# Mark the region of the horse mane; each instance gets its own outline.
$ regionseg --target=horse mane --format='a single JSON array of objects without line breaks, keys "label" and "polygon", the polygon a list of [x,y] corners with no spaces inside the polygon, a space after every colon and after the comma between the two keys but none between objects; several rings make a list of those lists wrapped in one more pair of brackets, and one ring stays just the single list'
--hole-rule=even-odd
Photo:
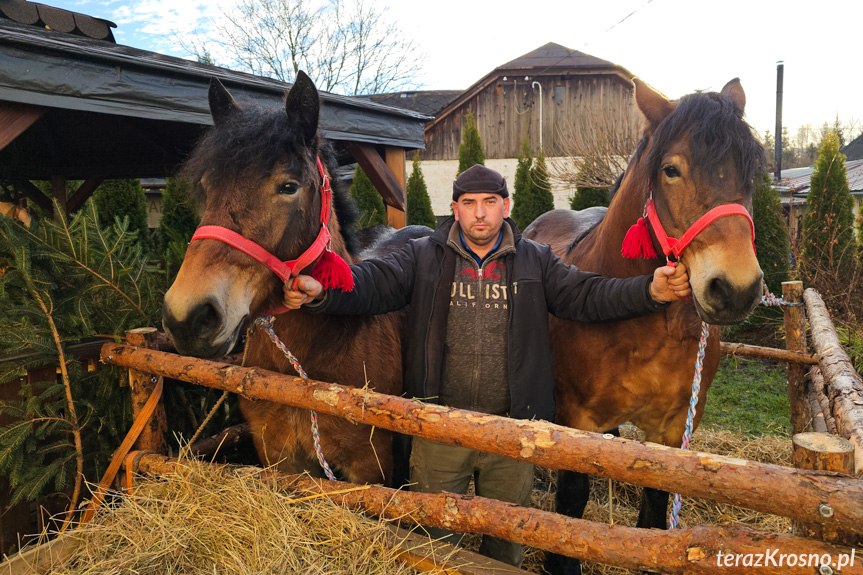
[{"label": "horse mane", "polygon": [[[205,132],[178,175],[181,179],[199,183],[205,174],[213,186],[227,185],[238,182],[254,185],[270,173],[278,162],[288,158],[290,171],[299,174],[303,182],[318,188],[320,179],[315,160],[317,155],[329,171],[333,195],[333,204],[346,248],[351,255],[356,255],[359,246],[356,235],[357,208],[344,185],[336,181],[334,175],[338,164],[331,143],[319,137],[311,147],[305,145],[300,134],[294,129],[282,107],[245,106]],[[203,200],[204,188],[197,183],[194,187],[198,201]]]},{"label": "horse mane", "polygon": [[[745,186],[753,185],[755,174],[765,169],[766,160],[762,145],[754,135],[751,127],[742,119],[743,111],[737,108],[730,98],[715,92],[690,94],[681,98],[672,112],[661,122],[652,135],[652,145],[646,159],[651,182],[655,185],[665,151],[684,133],[690,134],[691,165],[698,166],[702,176],[712,179],[718,177],[721,166],[731,159],[737,168],[738,181]],[[644,140],[639,144],[638,151],[644,150]]]}]

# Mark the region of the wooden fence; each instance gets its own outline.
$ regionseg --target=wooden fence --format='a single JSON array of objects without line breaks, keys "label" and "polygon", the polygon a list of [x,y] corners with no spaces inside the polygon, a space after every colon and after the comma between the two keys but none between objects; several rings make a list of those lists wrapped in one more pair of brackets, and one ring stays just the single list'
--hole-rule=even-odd
[{"label": "wooden fence", "polygon": [[[272,473],[278,478],[326,494],[343,505],[389,518],[409,518],[419,523],[496,536],[565,555],[632,569],[653,569],[668,573],[730,573],[720,556],[749,556],[774,552],[772,563],[756,569],[758,573],[863,573],[863,557],[855,557],[855,547],[863,540],[863,479],[853,477],[863,469],[863,383],[844,352],[820,296],[810,289],[804,295],[798,281],[785,284],[785,301],[806,301],[804,306],[784,306],[787,351],[725,343],[722,350],[733,355],[775,359],[789,362],[789,397],[794,435],[794,468],[759,463],[580,431],[544,422],[517,420],[433,405],[336,384],[303,379],[260,369],[178,356],[158,350],[153,335],[139,329],[129,335],[129,345],[105,344],[101,353],[102,361],[130,369],[134,405],[141,405],[158,377],[168,377],[262,399],[312,409],[356,422],[519,459],[547,467],[587,473],[792,518],[794,534],[767,533],[740,527],[696,527],[664,531],[606,525],[477,497],[405,492],[375,486],[345,494],[343,484]],[[144,451],[130,464],[136,472],[160,475],[175,469],[177,461],[158,454],[164,447],[164,420],[156,417],[135,447]],[[811,325],[813,355],[806,348],[805,316]],[[790,559],[777,562],[776,553]]]}]

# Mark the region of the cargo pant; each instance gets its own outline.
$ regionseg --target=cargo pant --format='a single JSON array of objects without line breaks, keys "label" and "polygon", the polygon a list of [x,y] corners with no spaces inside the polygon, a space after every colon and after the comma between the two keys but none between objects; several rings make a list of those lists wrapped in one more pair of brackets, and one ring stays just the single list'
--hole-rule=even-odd
[{"label": "cargo pant", "polygon": [[[474,478],[476,495],[526,506],[530,504],[534,475],[534,464],[456,446],[447,445],[421,438],[415,437],[412,442],[410,465],[411,490],[430,493],[448,492],[458,494],[467,494],[470,478]],[[523,550],[520,544],[485,535],[478,552],[489,557],[519,567],[523,560]],[[434,538],[456,545],[460,543],[462,535],[442,528],[425,527],[426,531]]]}]

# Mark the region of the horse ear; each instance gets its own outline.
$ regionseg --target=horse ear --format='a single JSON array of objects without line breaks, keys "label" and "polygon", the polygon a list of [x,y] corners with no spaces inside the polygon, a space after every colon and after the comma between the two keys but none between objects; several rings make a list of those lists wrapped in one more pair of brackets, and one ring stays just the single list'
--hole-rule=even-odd
[{"label": "horse ear", "polygon": [[739,78],[734,78],[723,87],[720,93],[722,96],[726,96],[730,98],[739,112],[743,113],[746,101],[745,93],[740,82]]},{"label": "horse ear", "polygon": [[634,78],[636,103],[639,109],[646,119],[650,128],[655,128],[675,109],[675,104],[668,100],[660,93],[638,78]]},{"label": "horse ear", "polygon": [[225,121],[228,117],[239,110],[239,106],[231,95],[218,78],[212,77],[210,82],[208,95],[210,111],[215,125],[219,125]]},{"label": "horse ear", "polygon": [[289,120],[296,125],[306,145],[312,142],[317,135],[320,104],[318,93],[314,84],[305,72],[298,71],[295,82],[286,96],[285,107]]}]

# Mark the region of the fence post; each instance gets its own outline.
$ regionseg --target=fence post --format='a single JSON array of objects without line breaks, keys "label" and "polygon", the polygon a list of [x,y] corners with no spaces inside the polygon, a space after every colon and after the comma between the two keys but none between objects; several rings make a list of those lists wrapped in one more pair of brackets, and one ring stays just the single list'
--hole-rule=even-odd
[{"label": "fence post", "polygon": [[[166,452],[165,436],[167,432],[167,423],[163,400],[160,398],[158,405],[149,421],[140,434],[134,449],[151,451],[162,454]],[[156,385],[158,378],[154,375],[130,369],[129,378],[133,418],[137,418],[147,401]],[[158,331],[154,328],[138,328],[126,332],[127,344],[141,348],[157,349],[156,341],[158,337]]]},{"label": "fence post", "polygon": [[[793,435],[793,451],[792,458],[794,466],[800,469],[834,472],[853,476],[855,447],[851,442],[839,436],[826,433],[805,432]],[[793,521],[793,534],[827,541],[855,545],[857,535],[840,531],[833,527]],[[830,517],[833,513],[833,509],[827,504],[822,504],[818,511],[825,517]]]},{"label": "fence post", "polygon": [[[812,418],[809,408],[808,396],[805,387],[805,373],[804,366],[796,363],[789,363],[787,370],[788,388],[788,394],[792,435],[806,431]],[[783,306],[786,349],[802,353],[807,353],[805,318],[802,304],[795,306]],[[803,286],[801,281],[782,282],[783,300],[788,303],[803,303]]]}]

